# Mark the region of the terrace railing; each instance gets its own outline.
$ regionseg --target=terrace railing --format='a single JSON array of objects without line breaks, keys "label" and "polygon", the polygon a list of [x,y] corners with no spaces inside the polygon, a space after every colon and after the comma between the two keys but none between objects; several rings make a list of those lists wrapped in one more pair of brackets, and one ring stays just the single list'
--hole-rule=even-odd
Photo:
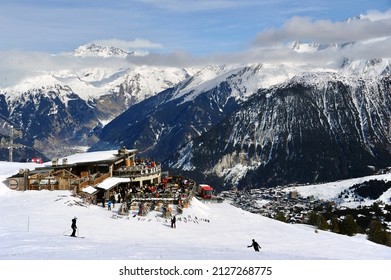
[{"label": "terrace railing", "polygon": [[159,164],[154,165],[156,166],[137,165],[126,167],[122,167],[113,171],[113,175],[116,176],[120,177],[124,176],[135,177],[140,177],[156,175],[160,173],[161,173],[161,165]]}]

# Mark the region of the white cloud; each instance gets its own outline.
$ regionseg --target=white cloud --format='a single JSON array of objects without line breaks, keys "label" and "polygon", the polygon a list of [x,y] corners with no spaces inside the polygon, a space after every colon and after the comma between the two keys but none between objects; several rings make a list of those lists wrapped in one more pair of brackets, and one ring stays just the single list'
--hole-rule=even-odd
[{"label": "white cloud", "polygon": [[[125,59],[121,58],[76,57],[68,53],[53,55],[45,53],[18,51],[10,51],[0,52],[0,87],[10,86],[24,77],[33,73],[47,72],[68,69],[95,67],[127,68],[136,65],[171,66],[176,67],[186,67],[216,64],[243,63],[260,63],[264,62],[277,63],[297,63],[324,66],[339,66],[344,58],[355,59],[391,58],[391,10],[383,13],[375,11],[370,12],[358,19],[342,22],[320,21],[312,21],[307,18],[293,18],[279,29],[272,29],[259,33],[248,49],[233,53],[217,53],[210,55],[197,57],[185,52],[165,52],[162,44],[143,39],[137,39],[130,41],[116,39],[98,40],[93,43],[108,46],[112,46],[127,50],[143,49],[150,51],[143,56],[129,56]],[[297,39],[328,45],[329,46],[315,52],[297,52],[289,48],[287,43]],[[340,45],[334,46],[335,42]]]},{"label": "white cloud", "polygon": [[137,65],[164,66],[171,67],[187,67],[199,65],[203,65],[210,62],[209,58],[197,58],[188,53],[183,52],[155,53],[151,52],[142,56],[129,56],[125,58],[117,57],[85,57],[75,56],[71,53],[52,54],[41,52],[32,52],[14,50],[10,51],[0,51],[0,89],[14,86],[18,84],[27,77],[35,76],[43,74],[49,74],[64,70],[74,70],[90,68],[103,68],[122,69],[131,68]]},{"label": "white cloud", "polygon": [[[318,20],[314,21],[305,17],[295,17],[289,20],[280,28],[269,29],[259,33],[255,38],[251,45],[250,49],[237,55],[244,61],[248,61],[255,60],[265,62],[295,62],[322,65],[339,64],[344,58],[357,59],[390,58],[391,40],[391,9],[385,12],[372,11],[355,19],[341,22],[335,22],[323,20]],[[298,53],[287,47],[289,43],[297,40],[303,42],[319,44],[323,46],[321,49],[315,52],[304,52]]]},{"label": "white cloud", "polygon": [[163,49],[163,45],[162,45],[158,43],[154,43],[148,40],[144,39],[137,38],[131,41],[129,41],[118,39],[112,38],[114,39],[100,40],[96,40],[92,42],[95,43],[95,44],[108,47],[116,47],[125,50],[129,51],[136,50],[144,50]]},{"label": "white cloud", "polygon": [[361,15],[361,18],[367,18],[373,21],[387,19],[391,18],[391,8],[390,10],[383,12],[382,12],[375,10],[371,10],[366,13],[368,14]]},{"label": "white cloud", "polygon": [[340,44],[365,40],[381,37],[391,36],[391,12],[389,11],[383,14],[379,12],[364,16],[360,19],[352,20],[341,22],[333,22],[326,20],[319,20],[313,21],[308,18],[298,17],[294,17],[285,23],[281,28],[277,29],[275,28],[266,30],[258,34],[255,39],[254,44],[258,46],[266,46],[282,42],[292,41],[295,40],[315,42],[323,44]]}]

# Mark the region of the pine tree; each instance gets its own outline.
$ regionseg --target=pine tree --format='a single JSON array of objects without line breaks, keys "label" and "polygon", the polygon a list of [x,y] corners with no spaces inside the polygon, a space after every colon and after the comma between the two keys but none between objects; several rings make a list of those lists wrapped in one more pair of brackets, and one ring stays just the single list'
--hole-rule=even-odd
[{"label": "pine tree", "polygon": [[367,234],[369,240],[376,243],[385,245],[389,245],[390,243],[390,236],[388,232],[383,228],[381,223],[377,220],[372,220],[369,226]]},{"label": "pine tree", "polygon": [[282,211],[279,211],[275,217],[275,219],[283,222],[287,222],[285,215]]},{"label": "pine tree", "polygon": [[331,220],[331,224],[330,227],[331,231],[335,233],[339,233],[340,231],[340,227],[339,223],[338,218],[334,216]]},{"label": "pine tree", "polygon": [[315,211],[311,211],[309,217],[308,224],[315,226],[319,229],[322,230],[328,230],[329,226],[327,222],[327,221],[323,215],[318,213]]},{"label": "pine tree", "polygon": [[329,226],[326,219],[325,218],[322,214],[319,214],[318,217],[317,225],[316,226],[321,230],[328,230],[329,228]]},{"label": "pine tree", "polygon": [[308,224],[315,226],[317,226],[318,220],[318,213],[314,211],[311,211],[309,215]]},{"label": "pine tree", "polygon": [[342,222],[340,228],[340,232],[341,234],[345,234],[349,236],[352,236],[358,232],[358,226],[353,216],[351,215],[347,215]]}]

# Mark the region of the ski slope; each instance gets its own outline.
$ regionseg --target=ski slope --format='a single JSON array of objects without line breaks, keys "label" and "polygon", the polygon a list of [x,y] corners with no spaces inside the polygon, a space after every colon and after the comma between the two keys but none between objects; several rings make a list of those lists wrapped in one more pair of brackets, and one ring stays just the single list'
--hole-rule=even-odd
[{"label": "ski slope", "polygon": [[[133,211],[129,216],[117,216],[118,204],[110,211],[97,205],[84,205],[81,200],[67,191],[33,191],[19,192],[8,189],[4,184],[0,183],[0,240],[0,260],[134,260],[320,260],[391,260],[391,248],[369,242],[363,234],[350,237],[322,231],[316,231],[311,226],[295,224],[287,224],[239,209],[226,202],[205,204],[195,199],[182,215],[177,215],[177,229],[171,229],[169,220],[162,219],[160,212],[151,212],[145,217],[135,216]],[[1,162],[0,182],[25,164]],[[78,235],[86,238],[74,238],[63,235],[71,233],[71,220],[75,215],[78,219]],[[251,248],[247,248],[253,238],[262,246],[261,252],[257,253]]]}]

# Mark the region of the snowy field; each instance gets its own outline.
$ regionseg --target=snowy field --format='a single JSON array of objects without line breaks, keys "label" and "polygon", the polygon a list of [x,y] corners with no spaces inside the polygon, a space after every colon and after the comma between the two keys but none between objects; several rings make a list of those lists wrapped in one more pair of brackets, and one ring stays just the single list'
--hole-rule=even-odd
[{"label": "snowy field", "polygon": [[386,173],[388,174],[365,176],[366,177],[355,178],[343,180],[321,184],[317,184],[301,186],[290,187],[283,189],[287,192],[292,191],[296,191],[303,197],[313,196],[317,199],[329,200],[330,201],[335,201],[342,206],[354,208],[360,205],[370,206],[376,201],[381,201],[387,204],[391,204],[391,189],[390,189],[384,193],[376,200],[364,199],[364,201],[358,202],[353,201],[350,199],[342,199],[338,197],[340,193],[352,186],[358,184],[368,181],[373,180],[378,180],[391,181],[391,173]]},{"label": "snowy field", "polygon": [[[176,229],[172,229],[168,221],[160,217],[160,212],[150,212],[147,217],[116,217],[116,209],[109,211],[99,206],[82,207],[75,203],[80,199],[72,197],[68,192],[35,191],[15,193],[11,191],[0,195],[0,210],[3,216],[0,228],[0,258],[29,260],[34,259],[108,259],[164,259],[168,260],[175,259],[296,259],[300,260],[311,259],[391,259],[391,248],[375,244],[366,240],[364,236],[349,237],[321,231],[315,232],[312,227],[282,223],[235,208],[228,204],[204,204],[194,199],[192,206],[179,216]],[[71,218],[78,216],[79,235],[86,238],[72,238],[63,235],[70,234]],[[250,247],[252,237],[262,245],[261,253],[256,254]]]},{"label": "snowy field", "polygon": [[[66,191],[35,191],[19,192],[10,190],[2,182],[0,186],[0,240],[0,260],[119,260],[123,259],[144,260],[251,260],[257,259],[264,260],[391,260],[391,248],[369,242],[363,234],[350,237],[322,231],[315,232],[314,228],[306,225],[294,225],[284,223],[244,211],[226,203],[213,203],[205,204],[195,199],[182,215],[178,215],[177,228],[172,230],[168,221],[162,218],[160,212],[150,212],[147,217],[134,216],[132,212],[129,216],[117,216],[118,204],[111,211],[95,205],[85,206],[80,205],[81,200]],[[0,163],[3,167],[0,176],[0,182],[4,181],[12,170],[19,170],[20,164]],[[78,219],[78,234],[85,238],[72,238],[63,235],[70,234],[71,220],[75,215]],[[262,248],[260,253],[256,253],[252,248],[247,248],[253,238],[259,242]]]},{"label": "snowy field", "polygon": [[[118,204],[111,211],[95,205],[84,206],[81,200],[67,191],[33,191],[19,192],[8,189],[3,183],[7,177],[24,168],[34,169],[35,164],[28,164],[0,162],[0,275],[10,279],[38,278],[42,280],[51,279],[124,279],[124,275],[133,279],[226,279],[253,279],[267,275],[220,275],[225,269],[232,268],[256,269],[260,267],[272,273],[272,279],[311,279],[320,271],[325,271],[329,277],[337,279],[366,279],[376,276],[384,276],[391,262],[391,248],[369,242],[363,234],[352,237],[317,230],[310,226],[287,224],[241,210],[227,203],[216,204],[212,203],[206,204],[194,199],[190,207],[185,209],[184,213],[178,217],[176,230],[171,228],[168,220],[162,219],[160,212],[150,212],[147,217],[139,217],[133,213],[128,216],[117,216]],[[64,236],[71,233],[71,219],[76,216],[77,220],[79,238]],[[253,238],[261,245],[261,251],[257,252],[247,247]],[[203,273],[184,277],[183,272],[187,269],[193,272]],[[125,268],[133,269],[132,274],[122,274]],[[152,273],[160,269],[161,274],[144,274],[148,269]],[[326,195],[317,188],[311,189],[321,195]],[[179,274],[169,274],[178,270]]]}]

